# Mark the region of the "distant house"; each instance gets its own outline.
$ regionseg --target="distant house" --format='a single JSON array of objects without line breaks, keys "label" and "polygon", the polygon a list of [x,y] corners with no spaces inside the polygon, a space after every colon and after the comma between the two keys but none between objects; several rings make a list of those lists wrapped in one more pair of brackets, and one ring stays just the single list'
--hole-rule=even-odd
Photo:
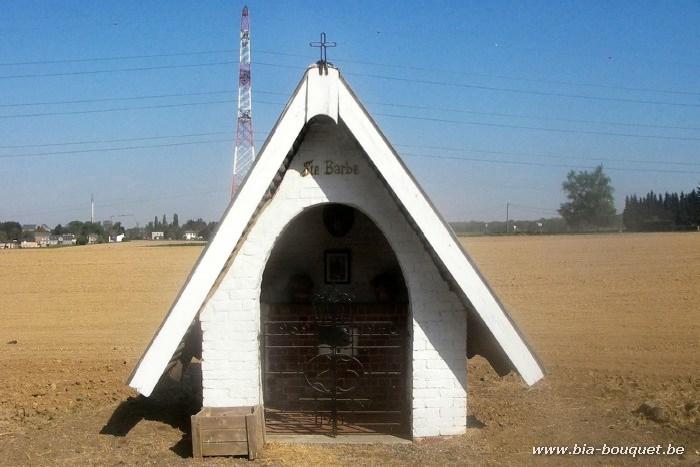
[{"label": "distant house", "polygon": [[59,239],[59,237],[54,235],[50,235],[49,238],[48,242],[48,246],[57,246],[60,244]]},{"label": "distant house", "polygon": [[184,240],[196,240],[198,237],[197,232],[193,231],[185,231],[184,234]]},{"label": "distant house", "polygon": [[91,233],[92,234],[88,234],[87,238],[88,240],[88,244],[93,244],[97,243],[98,239],[98,238],[97,234]]},{"label": "distant house", "polygon": [[36,242],[32,241],[22,241],[20,245],[21,248],[38,248],[39,246],[40,245]]},{"label": "distant house", "polygon": [[125,234],[120,234],[113,236],[109,236],[109,237],[108,241],[111,243],[117,242],[121,242],[124,240],[125,236]]},{"label": "distant house", "polygon": [[58,238],[59,244],[64,245],[74,245],[78,242],[74,234],[70,233],[65,233],[63,234],[58,236]]},{"label": "distant house", "polygon": [[35,232],[34,233],[34,242],[36,242],[40,247],[44,247],[49,245],[49,241],[51,236],[49,232],[41,232],[37,231]]},{"label": "distant house", "polygon": [[36,225],[34,224],[23,224],[22,227],[22,231],[25,232],[32,232],[36,230]]},{"label": "distant house", "polygon": [[151,235],[151,239],[154,240],[163,240],[164,238],[164,232],[162,231],[152,231]]}]

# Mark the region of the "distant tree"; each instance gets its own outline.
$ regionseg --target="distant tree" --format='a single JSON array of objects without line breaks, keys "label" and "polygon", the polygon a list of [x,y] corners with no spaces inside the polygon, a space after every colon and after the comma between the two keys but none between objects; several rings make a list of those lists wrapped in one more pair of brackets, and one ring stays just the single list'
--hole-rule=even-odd
[{"label": "distant tree", "polygon": [[66,227],[67,231],[74,234],[76,236],[80,234],[83,226],[83,222],[75,220],[69,222]]},{"label": "distant tree", "polygon": [[73,233],[77,238],[77,243],[80,244],[80,237],[85,237],[86,243],[88,234],[95,234],[98,238],[98,242],[103,242],[107,241],[107,234],[101,224],[97,222],[94,223],[90,222],[83,222],[75,220],[68,223],[64,231],[65,232]]},{"label": "distant tree", "polygon": [[59,223],[60,224],[57,224],[51,232],[54,235],[62,235],[65,231],[64,227]]},{"label": "distant tree", "polygon": [[162,225],[165,227],[169,226],[168,225],[166,218],[165,212],[162,217]]},{"label": "distant tree", "polygon": [[206,228],[207,224],[201,217],[196,220],[191,219],[185,222],[182,227],[182,231],[191,231],[195,232],[199,235],[201,235],[202,230]]},{"label": "distant tree", "polygon": [[167,227],[167,238],[175,240],[182,238],[182,231],[179,225],[179,220],[178,216],[175,212],[173,215],[171,224]]},{"label": "distant tree", "polygon": [[[125,233],[127,238],[131,240],[139,240],[144,238],[144,228],[138,227],[134,227],[126,229]],[[149,234],[150,236],[150,231]]]},{"label": "distant tree", "polygon": [[591,172],[585,171],[570,171],[567,175],[567,179],[561,184],[569,201],[562,203],[558,211],[570,228],[580,229],[611,226],[616,212],[613,201],[613,189],[610,178],[604,174],[602,165]]},{"label": "distant tree", "polygon": [[154,217],[153,226],[154,228],[158,228],[159,224],[159,221],[157,216]]},{"label": "distant tree", "polygon": [[4,241],[20,241],[22,238],[22,228],[21,224],[15,221],[8,221],[6,222],[0,222],[0,231],[4,232],[6,240]]},{"label": "distant tree", "polygon": [[200,229],[199,234],[204,240],[208,240],[212,238],[217,228],[218,224],[218,222],[209,222],[201,231]]},{"label": "distant tree", "polygon": [[108,234],[113,236],[125,233],[126,229],[125,229],[120,221],[118,221],[112,225]]}]

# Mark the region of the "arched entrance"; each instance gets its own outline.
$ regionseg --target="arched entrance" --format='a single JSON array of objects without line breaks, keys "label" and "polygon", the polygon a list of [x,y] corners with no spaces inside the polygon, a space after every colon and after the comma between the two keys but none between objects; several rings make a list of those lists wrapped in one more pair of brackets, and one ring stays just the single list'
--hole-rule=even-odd
[{"label": "arched entrance", "polygon": [[261,319],[263,360],[262,385],[268,432],[276,433],[387,433],[401,435],[409,435],[410,393],[410,326],[408,298],[404,278],[391,246],[372,220],[357,209],[342,204],[323,204],[307,209],[291,221],[277,240],[265,268],[261,288]]}]

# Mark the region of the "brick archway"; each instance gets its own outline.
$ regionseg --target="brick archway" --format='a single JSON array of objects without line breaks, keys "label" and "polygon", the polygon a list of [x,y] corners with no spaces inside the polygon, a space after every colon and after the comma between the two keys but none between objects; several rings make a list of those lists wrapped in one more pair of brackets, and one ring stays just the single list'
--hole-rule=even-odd
[{"label": "brick archway", "polygon": [[[332,209],[326,204],[307,209],[293,219],[278,238],[266,264],[261,286],[262,385],[268,431],[282,433],[330,433],[336,428],[339,433],[388,433],[406,436],[410,434],[410,325],[407,294],[404,278],[393,250],[376,224],[359,210],[347,207],[352,213],[352,226],[346,234],[336,237],[324,226],[324,210]],[[342,294],[351,301],[339,313],[337,305],[328,305],[321,300],[330,293]],[[340,340],[334,343],[328,332],[340,332]],[[335,278],[328,266],[337,268]]]}]

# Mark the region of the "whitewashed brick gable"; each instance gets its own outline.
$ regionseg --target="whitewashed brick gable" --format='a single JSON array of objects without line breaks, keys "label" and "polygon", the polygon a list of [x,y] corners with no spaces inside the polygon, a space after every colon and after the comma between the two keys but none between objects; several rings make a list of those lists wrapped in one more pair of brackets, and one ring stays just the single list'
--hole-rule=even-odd
[{"label": "whitewashed brick gable", "polygon": [[[412,323],[412,380],[406,382],[413,398],[412,429],[415,437],[444,435],[464,432],[466,424],[466,312],[460,300],[448,287],[420,240],[359,148],[334,123],[312,126],[273,197],[259,215],[216,290],[204,307],[200,317],[203,331],[203,360],[202,369],[204,405],[209,407],[251,405],[262,403],[260,339],[260,290],[263,272],[276,240],[288,223],[305,209],[327,202],[348,204],[363,212],[376,223],[392,247],[403,272],[409,295]],[[325,175],[301,176],[303,162],[309,160],[359,164],[359,174],[348,176]],[[328,152],[327,141],[342,141],[341,145]]]}]

